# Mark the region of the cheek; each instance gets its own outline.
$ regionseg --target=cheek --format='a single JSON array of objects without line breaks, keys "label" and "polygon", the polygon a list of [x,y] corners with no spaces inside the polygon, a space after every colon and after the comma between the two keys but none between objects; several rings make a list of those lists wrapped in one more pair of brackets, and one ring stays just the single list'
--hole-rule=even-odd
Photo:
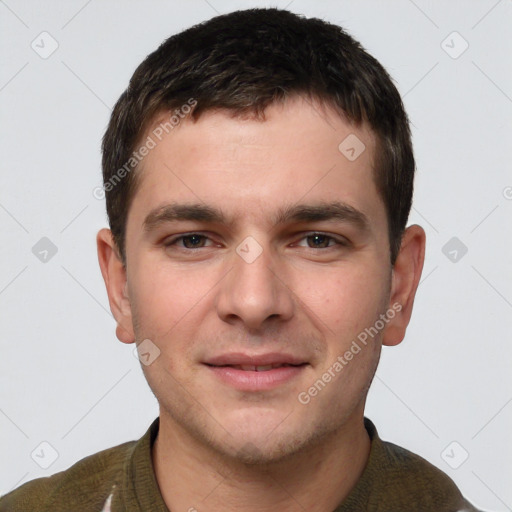
[{"label": "cheek", "polygon": [[[173,268],[170,264],[164,265],[148,258],[147,261],[137,262],[134,266],[136,273],[130,276],[133,291],[132,304],[136,314],[136,321],[142,334],[147,337],[153,336],[156,340],[170,337],[172,332],[181,332],[188,327],[197,326],[197,323],[190,320],[204,307],[204,301],[210,300],[210,293],[215,284],[215,280],[208,277],[208,272],[194,270]],[[184,339],[180,335],[178,339]]]},{"label": "cheek", "polygon": [[313,273],[302,273],[294,288],[300,300],[311,313],[312,318],[316,317],[321,330],[331,335],[334,333],[347,336],[356,334],[368,326],[372,324],[386,306],[388,293],[388,281],[383,271],[375,266],[366,265],[356,266],[347,264],[346,266]]},{"label": "cheek", "polygon": [[211,287],[204,272],[177,271],[169,266],[157,265],[153,262],[142,264],[137,267],[137,275],[132,276],[132,284],[135,291],[132,302],[132,311],[137,340],[149,339],[161,350],[156,360],[151,364],[142,368],[149,384],[157,396],[173,396],[174,385],[168,386],[176,379],[185,387],[195,379],[194,370],[189,364],[197,350],[198,331],[202,321],[197,317],[205,310],[205,302],[210,300],[208,292]]}]

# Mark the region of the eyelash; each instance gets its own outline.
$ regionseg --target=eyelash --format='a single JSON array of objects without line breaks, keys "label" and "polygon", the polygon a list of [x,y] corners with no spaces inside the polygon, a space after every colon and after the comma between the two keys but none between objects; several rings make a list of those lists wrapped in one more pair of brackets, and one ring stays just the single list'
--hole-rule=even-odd
[{"label": "eyelash", "polygon": [[[300,240],[311,238],[309,237],[319,236],[327,238],[328,244],[334,241],[334,244],[323,247],[306,247],[309,249],[329,249],[334,247],[337,245],[344,247],[349,246],[349,242],[345,239],[340,237],[339,238],[322,232],[318,232],[309,232],[303,235]],[[183,240],[195,236],[199,237],[204,240],[205,239],[212,241],[208,236],[201,233],[192,232],[177,236],[163,243],[165,247],[169,247],[176,246],[179,241],[183,242]],[[181,246],[179,249],[190,251],[207,248],[211,246],[204,247],[190,248]]]},{"label": "eyelash", "polygon": [[[189,238],[195,236],[201,237],[203,239],[211,239],[205,235],[199,233],[191,232],[193,233],[189,233],[177,236],[163,243],[165,247],[170,247],[176,245],[179,241],[183,241],[184,239]],[[179,247],[182,249],[189,250],[194,250],[191,248],[183,247]],[[205,247],[199,247],[199,249],[200,249]]]}]

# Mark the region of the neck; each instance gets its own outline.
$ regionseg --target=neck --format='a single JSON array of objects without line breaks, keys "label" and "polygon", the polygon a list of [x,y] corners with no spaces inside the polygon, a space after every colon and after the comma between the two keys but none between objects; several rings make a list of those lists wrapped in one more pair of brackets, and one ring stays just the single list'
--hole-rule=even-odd
[{"label": "neck", "polygon": [[159,432],[154,444],[152,456],[157,481],[167,508],[172,511],[223,512],[268,512],[278,510],[282,512],[310,511],[319,512],[332,512],[344,500],[361,476],[369,456],[370,440],[364,426],[362,413],[348,422],[339,430],[323,439],[315,446],[289,457],[285,460],[265,465],[249,465],[222,456],[216,451],[193,438],[171,419],[161,414]]}]

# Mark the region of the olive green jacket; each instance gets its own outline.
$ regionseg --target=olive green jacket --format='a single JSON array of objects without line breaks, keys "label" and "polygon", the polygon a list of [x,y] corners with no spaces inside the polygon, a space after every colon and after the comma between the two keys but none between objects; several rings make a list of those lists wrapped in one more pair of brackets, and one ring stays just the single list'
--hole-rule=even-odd
[{"label": "olive green jacket", "polygon": [[[158,432],[159,422],[158,417],[140,440],[125,443],[84,458],[68,469],[48,477],[35,479],[24,484],[0,498],[0,512],[169,512],[160,493],[152,466],[151,449]],[[372,422],[365,417],[365,425],[371,440],[370,456],[363,474],[346,499],[332,512],[479,512],[464,499],[452,480],[441,471],[420,457],[398,446],[381,440]]]}]

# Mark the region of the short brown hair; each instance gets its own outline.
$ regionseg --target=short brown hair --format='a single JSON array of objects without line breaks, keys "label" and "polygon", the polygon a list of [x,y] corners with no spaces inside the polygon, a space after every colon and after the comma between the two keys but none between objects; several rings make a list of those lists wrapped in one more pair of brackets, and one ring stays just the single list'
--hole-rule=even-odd
[{"label": "short brown hair", "polygon": [[270,8],[239,11],[215,17],[169,38],[140,64],[114,108],[103,140],[102,159],[107,211],[111,230],[122,259],[125,263],[125,230],[129,208],[136,189],[136,173],[125,172],[119,177],[155,116],[189,103],[192,97],[197,104],[190,115],[195,121],[205,110],[220,109],[231,110],[234,116],[252,114],[264,117],[265,107],[294,95],[308,96],[334,108],[356,125],[366,121],[377,137],[374,177],[377,188],[385,204],[388,219],[391,264],[395,261],[411,207],[415,166],[408,119],[400,96],[385,68],[340,27],[316,18],[305,18],[287,11]]}]

